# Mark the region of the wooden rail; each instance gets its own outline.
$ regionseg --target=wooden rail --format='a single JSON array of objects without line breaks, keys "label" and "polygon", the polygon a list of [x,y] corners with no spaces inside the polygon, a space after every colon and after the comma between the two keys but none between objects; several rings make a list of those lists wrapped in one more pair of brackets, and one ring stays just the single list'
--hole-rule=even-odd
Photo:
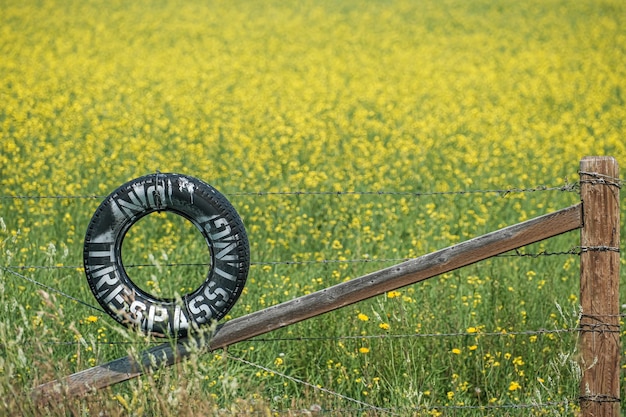
[{"label": "wooden rail", "polygon": [[529,244],[543,240],[582,227],[582,203],[573,206],[520,223],[396,265],[229,321],[217,328],[209,340],[186,338],[174,343],[166,343],[144,351],[136,358],[129,356],[106,363],[36,387],[31,394],[39,400],[61,395],[74,396],[112,385],[178,362],[189,356],[191,352],[215,350],[352,304],[483,260]]}]

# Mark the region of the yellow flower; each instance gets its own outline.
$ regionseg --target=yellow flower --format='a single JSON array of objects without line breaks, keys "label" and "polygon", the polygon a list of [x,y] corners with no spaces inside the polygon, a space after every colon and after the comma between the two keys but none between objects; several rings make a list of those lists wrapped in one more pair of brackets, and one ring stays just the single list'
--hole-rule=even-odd
[{"label": "yellow flower", "polygon": [[364,321],[369,321],[369,317],[366,315],[362,313],[359,313],[357,317],[358,317],[359,320]]},{"label": "yellow flower", "polygon": [[281,366],[284,362],[285,361],[281,358],[279,357],[274,360],[274,365],[277,366]]},{"label": "yellow flower", "polygon": [[379,329],[380,328],[384,330],[389,330],[390,326],[388,323],[380,323],[379,325]]},{"label": "yellow flower", "polygon": [[453,348],[451,351],[452,353],[457,355],[461,354],[461,350],[458,348]]},{"label": "yellow flower", "polygon": [[336,250],[342,249],[343,248],[342,244],[338,240],[334,240],[332,244],[332,248]]},{"label": "yellow flower", "polygon": [[366,354],[370,352],[370,349],[366,347],[361,347],[360,349],[359,347],[359,352],[363,354]]},{"label": "yellow flower", "polygon": [[521,388],[521,386],[518,382],[514,381],[512,382],[511,382],[508,388],[509,391],[515,391]]},{"label": "yellow flower", "polygon": [[98,317],[91,315],[89,316],[88,316],[86,320],[88,321],[86,322],[94,323],[98,321]]},{"label": "yellow flower", "polygon": [[395,298],[401,296],[401,293],[398,291],[391,291],[387,293],[387,297],[391,299],[391,298]]}]

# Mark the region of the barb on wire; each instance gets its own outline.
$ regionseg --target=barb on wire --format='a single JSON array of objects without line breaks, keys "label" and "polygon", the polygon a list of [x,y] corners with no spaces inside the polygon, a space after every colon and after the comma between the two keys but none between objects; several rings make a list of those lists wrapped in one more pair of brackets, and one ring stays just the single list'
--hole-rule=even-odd
[{"label": "barb on wire", "polygon": [[614,186],[620,189],[625,180],[596,172],[591,172],[579,171],[579,175],[584,175],[593,179],[581,179],[579,183],[586,183],[595,185],[596,184]]},{"label": "barb on wire", "polygon": [[519,249],[515,249],[513,253],[506,254],[496,255],[496,257],[527,257],[536,258],[544,256],[551,256],[574,255],[580,255],[579,247],[575,247],[566,251],[562,251],[552,252],[542,251],[535,253],[522,253]]},{"label": "barb on wire", "polygon": [[594,395],[580,396],[579,399],[580,402],[594,402],[598,403],[607,402],[621,402],[621,398],[608,395],[603,395],[598,394]]},{"label": "barb on wire", "polygon": [[64,297],[72,300],[76,302],[99,312],[106,314],[106,312],[102,309],[70,295],[58,289],[42,283],[32,278],[28,277],[13,270],[4,266],[0,266],[0,270],[1,269],[11,274],[21,278],[29,282],[44,288],[49,291],[54,292]]},{"label": "barb on wire", "polygon": [[602,246],[579,246],[580,253],[578,254],[581,254],[585,252],[615,252],[619,253],[620,252],[620,248],[618,247]]}]

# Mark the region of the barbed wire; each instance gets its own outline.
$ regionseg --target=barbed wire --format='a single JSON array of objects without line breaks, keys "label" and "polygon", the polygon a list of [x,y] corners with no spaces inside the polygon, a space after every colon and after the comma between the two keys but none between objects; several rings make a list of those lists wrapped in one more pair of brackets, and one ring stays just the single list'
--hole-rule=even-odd
[{"label": "barbed wire", "polygon": [[354,195],[395,195],[419,197],[430,196],[456,195],[477,194],[494,194],[504,196],[509,194],[551,191],[576,192],[579,190],[579,183],[566,183],[565,185],[559,186],[549,186],[541,185],[533,187],[525,188],[491,189],[464,190],[448,191],[387,191],[383,190],[375,191],[283,191],[267,192],[263,191],[259,192],[238,192],[228,193],[228,195],[235,196],[260,196],[283,195],[327,195],[331,196]]},{"label": "barbed wire", "polygon": [[[441,191],[405,191],[383,190],[338,190],[334,191],[322,190],[313,191],[303,190],[268,191],[242,191],[224,192],[228,196],[348,196],[352,195],[371,196],[380,195],[424,197],[431,196],[484,194],[493,194],[504,197],[510,194],[559,191],[557,192],[579,192],[581,184],[588,183],[610,185],[620,187],[626,183],[626,179],[609,176],[597,173],[580,171],[578,175],[585,175],[593,178],[571,182],[567,181],[562,185],[539,185],[531,187],[519,187],[488,189]],[[65,195],[0,195],[0,200],[9,199],[21,200],[28,199],[71,199],[75,200],[86,199],[103,199],[108,196],[99,194]]]},{"label": "barbed wire", "polygon": [[[610,185],[620,187],[626,183],[626,179],[605,175],[594,172],[579,171],[578,175],[585,175],[593,178],[570,182],[566,179],[564,185],[539,185],[531,187],[519,187],[488,189],[441,191],[404,191],[382,190],[338,190],[334,191],[322,190],[313,191],[303,190],[268,191],[242,191],[224,192],[228,196],[338,196],[361,195],[388,195],[421,197],[430,196],[488,194],[495,194],[503,197],[510,194],[521,193],[546,192],[556,191],[563,192],[579,192],[581,184],[588,183]],[[93,194],[70,195],[0,195],[0,200],[5,199],[104,199],[107,195]]]},{"label": "barbed wire", "polygon": [[[103,309],[68,294],[60,290],[25,275],[21,274],[15,271],[41,270],[45,269],[50,270],[58,269],[82,271],[85,267],[82,265],[13,265],[1,266],[0,264],[0,269],[49,291],[54,292],[64,297],[101,313],[106,313]],[[407,261],[413,258],[392,258],[384,259],[363,258],[359,259],[332,259],[293,261],[264,261],[252,262],[251,266],[305,265],[318,264],[372,263],[372,262],[383,263],[394,263]],[[571,255],[580,255],[581,251],[581,247],[577,246],[567,251],[557,252],[548,252],[544,251],[537,253],[521,253],[516,249],[513,254],[507,254],[497,255],[496,257],[508,256],[527,257],[531,257],[536,258],[542,256]],[[125,268],[155,267],[210,267],[211,263],[168,263],[166,264],[135,264],[125,265]]]},{"label": "barbed wire", "polygon": [[583,175],[594,178],[592,179],[580,179],[579,184],[587,183],[592,184],[597,184],[613,186],[618,187],[616,188],[621,189],[622,185],[625,181],[619,178],[595,172],[590,172],[580,171],[577,173],[581,176]]},{"label": "barbed wire", "polygon": [[[570,183],[566,181],[566,185],[552,186],[540,185],[532,187],[522,188],[517,187],[494,189],[461,190],[449,191],[396,191],[386,190],[370,191],[366,190],[360,191],[341,190],[335,191],[329,191],[321,190],[317,191],[297,190],[273,191],[243,191],[225,192],[224,194],[228,196],[344,196],[359,195],[361,196],[374,195],[409,196],[416,197],[458,195],[485,194],[495,194],[503,197],[511,194],[522,193],[545,192],[557,191],[562,192],[578,192],[581,184],[577,182]],[[82,195],[0,195],[0,199],[103,199],[107,196],[96,194],[86,194]]]},{"label": "barbed wire", "polygon": [[[290,260],[264,261],[254,261],[249,264],[253,266],[301,265],[322,264],[371,263],[381,263],[404,262],[414,259],[410,257],[398,258],[364,258],[343,259]],[[524,253],[517,249],[511,252],[493,256],[494,258],[503,257],[527,257],[536,258],[541,257],[579,255],[584,251],[589,251],[594,250],[587,247],[575,246],[568,250],[562,251],[542,251],[535,253]],[[166,267],[209,267],[212,265],[207,262],[192,262],[188,263],[166,263],[160,264],[148,263],[124,265],[125,268]],[[84,270],[84,265],[8,265],[4,267],[16,270],[60,269]],[[619,248],[612,248],[606,247],[605,249],[619,252]],[[603,249],[599,247],[595,250]]]}]

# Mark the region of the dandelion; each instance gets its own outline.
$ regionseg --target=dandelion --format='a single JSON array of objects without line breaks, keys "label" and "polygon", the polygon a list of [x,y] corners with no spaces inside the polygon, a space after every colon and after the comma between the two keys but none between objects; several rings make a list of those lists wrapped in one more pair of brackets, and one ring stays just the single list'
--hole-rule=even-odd
[{"label": "dandelion", "polygon": [[98,317],[93,315],[91,315],[86,318],[86,320],[87,322],[92,323],[96,323],[98,321]]},{"label": "dandelion", "polygon": [[450,352],[454,354],[457,355],[461,354],[461,350],[458,348],[453,348]]},{"label": "dandelion", "polygon": [[390,325],[387,323],[380,323],[379,326],[380,329],[384,330],[388,330],[390,329]]},{"label": "dandelion", "polygon": [[360,320],[365,322],[369,321],[369,317],[365,314],[363,313],[359,313],[357,317]]},{"label": "dandelion", "polygon": [[370,349],[366,347],[361,347],[360,346],[359,351],[362,354],[366,354],[370,352]]}]

